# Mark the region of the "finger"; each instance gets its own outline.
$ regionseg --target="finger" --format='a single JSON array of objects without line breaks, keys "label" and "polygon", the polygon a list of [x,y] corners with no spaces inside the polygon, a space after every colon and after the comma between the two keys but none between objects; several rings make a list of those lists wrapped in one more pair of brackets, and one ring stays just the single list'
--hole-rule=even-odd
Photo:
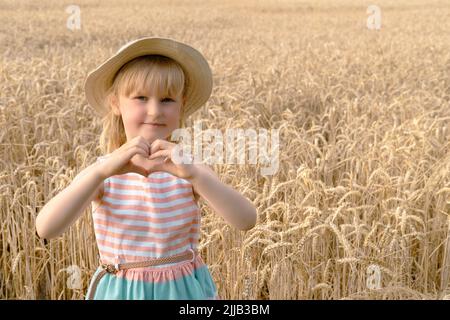
[{"label": "finger", "polygon": [[192,164],[193,162],[193,158],[191,154],[190,150],[186,149],[183,145],[177,144],[171,149],[170,156],[171,161],[175,164]]},{"label": "finger", "polygon": [[160,139],[156,139],[151,145],[150,150],[150,154],[152,154],[159,150],[171,149],[176,144]]},{"label": "finger", "polygon": [[148,158],[148,147],[145,146],[145,144],[139,143],[129,148],[128,150],[131,150],[132,156],[139,153],[140,154],[144,155],[144,157]]},{"label": "finger", "polygon": [[169,150],[160,150],[153,153],[150,155],[149,159],[154,159],[160,157],[170,158],[171,151]]},{"label": "finger", "polygon": [[138,145],[142,146],[147,154],[149,155],[150,153],[151,145],[145,138],[141,137],[140,138],[138,141]]},{"label": "finger", "polygon": [[163,157],[159,157],[152,160],[150,160],[148,169],[150,171],[148,172],[163,171],[169,172],[168,169],[167,163],[164,163],[164,159]]},{"label": "finger", "polygon": [[[138,147],[136,147],[137,149],[131,156],[130,160],[133,159],[133,162],[137,164],[139,164],[145,166],[145,161],[148,157],[148,155],[142,148]],[[138,155],[140,156],[142,157],[138,157]]]},{"label": "finger", "polygon": [[[132,157],[134,162],[130,162],[130,166],[133,172],[135,172],[144,176],[148,176],[149,172],[146,168],[147,164],[146,164],[145,160],[148,156],[148,155],[145,151],[138,147],[138,151]],[[136,157],[136,155],[139,155],[143,157]]]},{"label": "finger", "polygon": [[147,143],[143,142],[139,142],[138,146],[139,146],[143,149],[147,156],[150,154],[150,145]]}]

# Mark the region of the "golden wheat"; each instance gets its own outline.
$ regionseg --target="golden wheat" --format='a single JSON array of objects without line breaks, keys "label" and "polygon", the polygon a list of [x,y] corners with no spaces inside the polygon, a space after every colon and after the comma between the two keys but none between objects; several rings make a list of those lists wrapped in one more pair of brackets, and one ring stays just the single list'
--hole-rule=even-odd
[{"label": "golden wheat", "polygon": [[[85,101],[82,85],[87,74],[127,41],[149,35],[172,37],[191,44],[206,56],[215,75],[212,97],[185,125],[192,126],[196,120],[203,120],[203,128],[251,128],[280,129],[279,171],[273,176],[260,176],[261,165],[213,165],[219,177],[251,200],[258,210],[258,226],[246,232],[235,231],[205,203],[201,201],[201,239],[199,249],[218,286],[220,297],[227,299],[450,299],[450,142],[449,42],[445,32],[450,29],[450,9],[445,0],[377,1],[382,13],[382,30],[368,30],[366,6],[355,0],[294,2],[290,0],[172,1],[164,6],[156,1],[130,0],[125,4],[119,0],[91,2],[79,1],[82,22],[80,31],[66,28],[68,13],[48,0],[40,1],[38,13],[35,2],[5,0],[0,5],[0,18],[3,23],[0,35],[0,204],[0,299],[82,299],[98,262],[98,255],[92,223],[92,207],[61,237],[47,241],[36,237],[35,218],[42,206],[68,185],[79,171],[91,164],[100,153],[98,138],[102,124]],[[78,267],[82,281],[81,288],[68,288],[67,281],[70,266]],[[381,275],[378,289],[367,287],[369,266],[375,266]],[[120,19],[124,14],[132,19]]]}]

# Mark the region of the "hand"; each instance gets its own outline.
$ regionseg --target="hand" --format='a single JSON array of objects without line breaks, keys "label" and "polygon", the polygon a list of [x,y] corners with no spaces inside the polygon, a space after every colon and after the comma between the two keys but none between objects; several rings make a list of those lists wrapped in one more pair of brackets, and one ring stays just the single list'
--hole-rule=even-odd
[{"label": "hand", "polygon": [[102,177],[105,179],[111,176],[123,174],[130,172],[134,172],[147,177],[152,171],[158,171],[157,167],[164,161],[161,158],[152,160],[149,159],[151,145],[141,136],[137,136],[117,149],[112,152],[111,155],[99,164]]},{"label": "hand", "polygon": [[187,161],[186,156],[182,159],[174,159],[174,156],[176,156],[175,152],[179,150],[178,145],[174,143],[161,139],[157,139],[151,144],[149,160],[153,160],[162,159],[163,162],[155,163],[152,168],[153,171],[163,171],[168,172],[174,175],[184,179],[193,179],[197,173],[197,167],[192,162],[192,158]]}]

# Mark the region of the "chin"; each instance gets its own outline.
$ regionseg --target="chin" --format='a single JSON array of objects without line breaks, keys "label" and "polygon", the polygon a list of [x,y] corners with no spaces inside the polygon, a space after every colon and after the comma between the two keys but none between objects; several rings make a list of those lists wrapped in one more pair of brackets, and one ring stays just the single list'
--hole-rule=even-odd
[{"label": "chin", "polygon": [[149,141],[153,141],[157,139],[165,139],[163,138],[167,135],[160,133],[156,133],[158,134],[152,133],[151,133],[146,132],[141,135]]}]

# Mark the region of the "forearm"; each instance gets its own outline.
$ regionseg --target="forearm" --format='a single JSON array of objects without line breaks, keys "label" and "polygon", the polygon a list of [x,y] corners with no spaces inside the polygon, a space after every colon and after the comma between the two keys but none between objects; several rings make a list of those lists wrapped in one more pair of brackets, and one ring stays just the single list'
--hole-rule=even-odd
[{"label": "forearm", "polygon": [[48,239],[56,237],[60,235],[71,225],[72,225],[83,212],[92,200],[92,197],[99,185],[104,179],[99,168],[99,163],[94,163],[79,173],[74,179],[71,184],[50,200],[41,210],[36,219],[36,228],[37,232],[40,237]]},{"label": "forearm", "polygon": [[252,203],[238,192],[229,186],[221,182],[215,173],[215,172],[206,166],[199,164],[196,173],[190,180],[196,192],[221,216],[229,223],[240,230],[248,230],[254,227],[256,223],[257,217],[256,209]]}]

